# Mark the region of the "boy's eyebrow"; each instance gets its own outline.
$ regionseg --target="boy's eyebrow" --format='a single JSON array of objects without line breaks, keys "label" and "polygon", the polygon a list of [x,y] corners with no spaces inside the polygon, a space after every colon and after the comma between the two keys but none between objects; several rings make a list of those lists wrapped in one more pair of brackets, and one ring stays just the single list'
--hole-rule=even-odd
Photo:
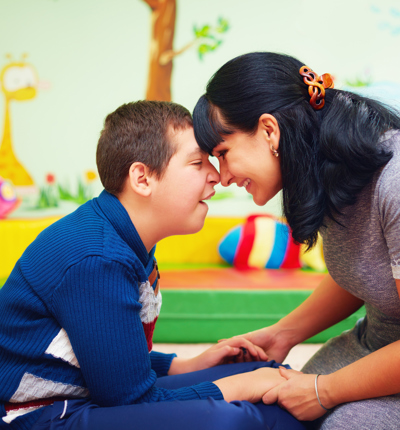
[{"label": "boy's eyebrow", "polygon": [[188,154],[188,158],[194,157],[196,156],[203,155],[207,152],[203,151],[199,146],[198,148]]}]

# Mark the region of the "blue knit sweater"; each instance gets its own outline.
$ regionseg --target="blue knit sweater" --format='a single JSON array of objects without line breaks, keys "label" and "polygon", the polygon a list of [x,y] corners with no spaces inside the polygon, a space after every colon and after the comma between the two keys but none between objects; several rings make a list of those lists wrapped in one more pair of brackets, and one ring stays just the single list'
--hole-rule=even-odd
[{"label": "blue knit sweater", "polygon": [[18,403],[49,397],[81,398],[89,397],[100,406],[111,406],[160,401],[213,398],[222,400],[222,394],[216,385],[210,382],[175,390],[167,390],[153,386],[158,376],[166,375],[174,355],[149,352],[143,322],[156,319],[160,304],[147,280],[154,264],[154,249],[148,253],[126,211],[117,198],[103,190],[99,197],[89,202],[43,231],[25,251],[0,292],[0,418],[0,428],[17,429],[30,429],[44,409],[34,410],[15,419],[8,425],[4,404],[9,401]]}]

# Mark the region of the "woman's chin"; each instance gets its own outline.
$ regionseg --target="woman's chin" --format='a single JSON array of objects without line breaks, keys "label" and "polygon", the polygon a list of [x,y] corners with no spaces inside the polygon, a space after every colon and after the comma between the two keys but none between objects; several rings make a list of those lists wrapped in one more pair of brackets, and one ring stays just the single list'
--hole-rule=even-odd
[{"label": "woman's chin", "polygon": [[272,197],[266,196],[253,195],[253,199],[254,203],[258,206],[264,206],[271,198]]},{"label": "woman's chin", "polygon": [[262,206],[266,203],[265,200],[266,199],[261,199],[260,196],[254,195],[252,195],[253,201],[257,206]]},{"label": "woman's chin", "polygon": [[252,194],[253,199],[254,203],[258,206],[263,206],[267,203],[281,191],[281,188],[278,188],[278,189],[271,191],[260,194]]},{"label": "woman's chin", "polygon": [[269,200],[264,201],[264,200],[262,201],[256,200],[253,198],[254,203],[258,206],[264,206],[267,202]]}]

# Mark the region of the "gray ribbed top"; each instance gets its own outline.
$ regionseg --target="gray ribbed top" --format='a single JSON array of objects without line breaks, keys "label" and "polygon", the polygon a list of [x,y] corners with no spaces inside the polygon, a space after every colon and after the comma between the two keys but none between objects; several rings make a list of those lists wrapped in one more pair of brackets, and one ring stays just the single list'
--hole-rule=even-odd
[{"label": "gray ribbed top", "polygon": [[367,317],[366,343],[373,351],[400,338],[400,300],[394,279],[400,279],[400,131],[385,133],[380,143],[390,148],[394,154],[393,158],[375,175],[373,181],[361,192],[355,205],[345,208],[342,215],[338,219],[345,228],[330,220],[326,221],[327,228],[320,229],[324,242],[324,255],[329,272],[335,281],[342,287],[365,302]]}]

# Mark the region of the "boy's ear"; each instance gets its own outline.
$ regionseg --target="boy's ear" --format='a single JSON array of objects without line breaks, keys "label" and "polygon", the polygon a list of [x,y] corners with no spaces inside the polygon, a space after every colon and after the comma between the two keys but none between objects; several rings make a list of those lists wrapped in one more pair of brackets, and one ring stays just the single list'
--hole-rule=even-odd
[{"label": "boy's ear", "polygon": [[129,170],[128,183],[130,188],[136,193],[144,197],[148,197],[151,193],[150,178],[150,172],[148,166],[140,162],[135,162],[130,166]]}]

